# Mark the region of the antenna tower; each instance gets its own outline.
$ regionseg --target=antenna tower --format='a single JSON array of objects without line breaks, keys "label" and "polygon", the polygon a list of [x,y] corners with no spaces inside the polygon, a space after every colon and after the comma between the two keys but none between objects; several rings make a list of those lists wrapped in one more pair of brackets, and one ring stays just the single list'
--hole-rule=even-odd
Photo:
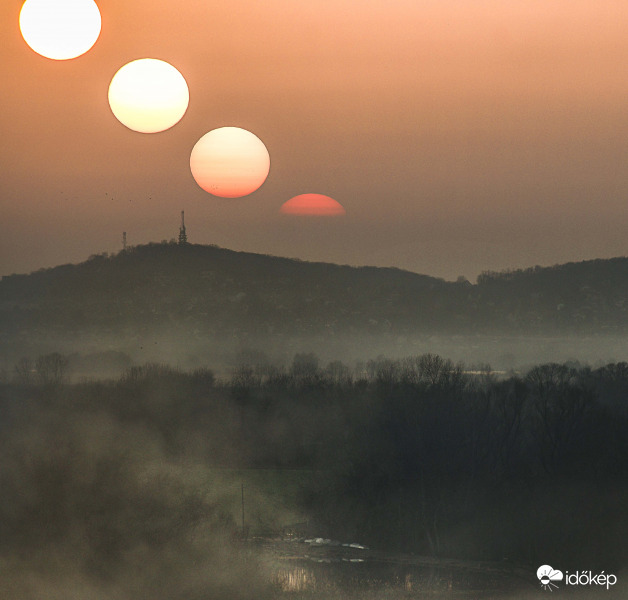
[{"label": "antenna tower", "polygon": [[127,233],[125,232],[124,231],[122,235],[123,251],[126,251],[127,249]]},{"label": "antenna tower", "polygon": [[180,245],[187,244],[187,237],[186,230],[184,222],[184,211],[181,211],[181,223],[178,242]]}]

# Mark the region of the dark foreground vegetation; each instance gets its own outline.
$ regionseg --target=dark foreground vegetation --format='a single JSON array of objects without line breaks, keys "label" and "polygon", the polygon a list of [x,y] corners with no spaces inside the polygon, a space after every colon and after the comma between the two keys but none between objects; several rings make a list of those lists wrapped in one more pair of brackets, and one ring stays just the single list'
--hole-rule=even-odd
[{"label": "dark foreground vegetation", "polygon": [[[351,368],[338,361],[322,366],[314,354],[297,354],[287,368],[271,364],[261,355],[244,357],[229,379],[219,382],[208,368],[186,373],[157,363],[128,369],[120,379],[67,384],[64,357],[52,354],[17,364],[13,379],[0,384],[0,565],[2,572],[0,595],[4,598],[66,598],[80,588],[87,597],[136,598],[172,599],[264,597],[270,590],[252,557],[242,550],[239,507],[226,497],[215,474],[220,469],[302,470],[295,508],[309,519],[308,528],[325,537],[360,542],[385,551],[538,565],[548,563],[616,572],[628,563],[628,363],[618,363],[595,369],[567,364],[543,364],[524,374],[497,377],[487,368],[472,372],[436,355],[413,356],[402,360],[376,359]],[[247,527],[257,526],[247,513]]]}]

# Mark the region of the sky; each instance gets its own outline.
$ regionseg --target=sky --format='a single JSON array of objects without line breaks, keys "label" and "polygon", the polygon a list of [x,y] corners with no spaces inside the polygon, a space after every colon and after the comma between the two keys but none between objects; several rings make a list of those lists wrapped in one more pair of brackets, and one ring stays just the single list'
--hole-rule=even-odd
[{"label": "sky", "polygon": [[[22,39],[17,22],[22,0],[0,2],[0,64],[3,80],[0,90],[0,276],[81,261],[96,253],[120,251],[124,230],[131,245],[177,238],[181,210],[185,211],[188,241],[240,250],[352,265],[393,266],[448,279],[464,275],[473,281],[480,272],[626,255],[628,220],[628,4],[623,0],[234,0],[98,0],[103,29],[95,46],[80,58],[54,62],[33,52]],[[134,133],[113,116],[106,96],[111,78],[124,64],[139,58],[157,58],[173,64],[189,85],[190,103],[184,118],[170,130],[153,134]],[[269,177],[257,191],[243,198],[216,198],[198,187],[190,172],[190,150],[207,131],[227,125],[252,131],[267,146],[271,162]],[[347,215],[336,217],[301,217],[278,212],[285,201],[304,192],[324,194],[342,203]]]}]

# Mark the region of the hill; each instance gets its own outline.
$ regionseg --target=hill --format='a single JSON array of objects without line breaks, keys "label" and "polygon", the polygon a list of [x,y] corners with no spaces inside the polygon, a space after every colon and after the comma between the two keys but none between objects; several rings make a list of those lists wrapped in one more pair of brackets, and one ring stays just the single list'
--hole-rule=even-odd
[{"label": "hill", "polygon": [[352,267],[321,263],[311,263],[200,245],[150,244],[136,247],[113,256],[97,255],[78,265],[66,265],[25,275],[5,276],[0,283],[0,317],[3,329],[17,333],[25,329],[62,331],[68,333],[94,328],[108,332],[137,331],[170,325],[196,335],[221,335],[245,332],[252,334],[285,333],[297,334],[321,331],[346,331],[421,328],[428,328],[446,319],[450,308],[442,301],[458,287],[445,281],[392,268]]},{"label": "hill", "polygon": [[502,330],[518,331],[527,330],[542,333],[563,332],[581,334],[627,333],[628,329],[628,257],[600,259],[546,267],[535,267],[526,269],[501,272],[485,272],[478,279],[472,298],[478,309],[476,320],[477,326],[485,326],[490,322],[498,323]]},{"label": "hill", "polygon": [[185,344],[308,337],[331,339],[343,336],[482,335],[624,335],[628,330],[628,257],[480,275],[475,285],[465,280],[451,282],[394,268],[354,267],[303,261],[228,250],[213,246],[168,244],[141,245],[114,255],[97,255],[78,265],[65,265],[24,275],[10,275],[0,280],[0,324],[4,348],[58,339],[116,340],[108,348],[121,347],[153,335],[174,345],[177,340]]}]

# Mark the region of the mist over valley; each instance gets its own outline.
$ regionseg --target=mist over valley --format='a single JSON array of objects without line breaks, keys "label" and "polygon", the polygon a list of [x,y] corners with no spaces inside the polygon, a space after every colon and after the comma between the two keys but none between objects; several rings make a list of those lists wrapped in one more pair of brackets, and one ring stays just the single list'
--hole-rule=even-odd
[{"label": "mist over valley", "polygon": [[626,580],[628,481],[628,365],[625,354],[628,259],[605,260],[482,275],[475,284],[462,279],[452,282],[399,270],[312,263],[196,245],[166,243],[143,246],[25,275],[5,276],[0,283],[3,362],[0,397],[0,564],[4,572],[0,592],[7,599],[67,598],[76,592],[93,599],[370,598],[392,597],[533,598],[539,593],[535,569],[546,562],[619,574],[619,583],[610,592],[588,589],[582,598],[620,597]]},{"label": "mist over valley", "polygon": [[626,360],[625,339],[628,334],[628,258],[618,258],[499,273],[483,273],[474,284],[462,278],[453,282],[392,268],[354,267],[300,261],[192,244],[161,243],[131,248],[115,255],[95,255],[83,263],[38,271],[29,275],[6,275],[0,282],[0,315],[3,368],[8,371],[19,358],[49,352],[87,355],[75,357],[75,375],[117,374],[128,365],[154,361],[187,367],[208,366],[223,372],[236,365],[240,352],[261,351],[271,359],[286,362],[297,352],[314,351],[325,360],[363,361],[381,354],[392,357],[433,352],[468,363],[489,363],[495,370],[508,370],[541,362],[570,360],[593,364]]}]

